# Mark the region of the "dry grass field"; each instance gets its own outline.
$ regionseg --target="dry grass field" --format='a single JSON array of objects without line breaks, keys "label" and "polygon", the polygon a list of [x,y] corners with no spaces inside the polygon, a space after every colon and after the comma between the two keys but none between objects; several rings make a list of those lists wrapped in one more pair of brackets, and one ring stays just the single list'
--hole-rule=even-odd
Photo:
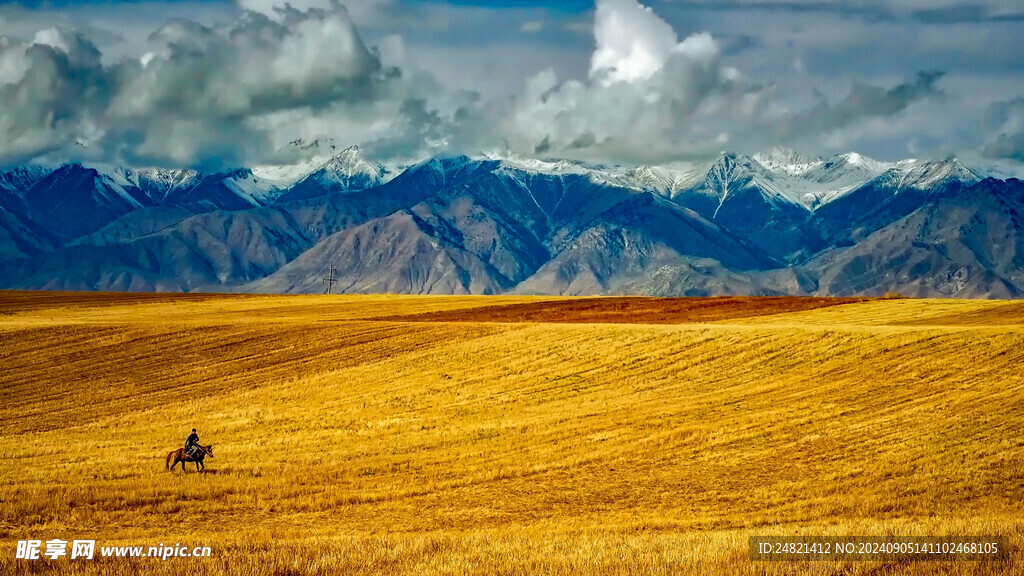
[{"label": "dry grass field", "polygon": [[[0,293],[0,434],[5,458],[0,469],[0,574],[130,575],[481,574],[1022,574],[1024,567],[1024,302],[754,299],[560,299],[537,297],[257,296]],[[749,535],[1001,535],[1014,549],[1006,562],[848,563],[751,562],[746,555]],[[184,543],[213,547],[209,559],[14,560],[15,540],[96,538],[98,545]],[[215,450],[204,474],[165,471],[165,457],[194,425]]]}]

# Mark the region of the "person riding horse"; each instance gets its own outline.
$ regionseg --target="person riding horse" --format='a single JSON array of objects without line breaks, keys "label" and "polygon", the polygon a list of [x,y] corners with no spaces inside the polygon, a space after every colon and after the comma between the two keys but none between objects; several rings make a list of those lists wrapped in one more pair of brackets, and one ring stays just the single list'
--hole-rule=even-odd
[{"label": "person riding horse", "polygon": [[186,439],[184,448],[187,455],[191,457],[195,457],[196,452],[199,448],[199,438],[197,432],[195,428],[193,428],[190,435]]},{"label": "person riding horse", "polygon": [[195,462],[197,471],[201,472],[205,470],[204,460],[208,457],[213,459],[212,445],[202,446],[198,444],[198,434],[194,431],[186,441],[188,448],[179,448],[170,452],[166,458],[166,466],[167,470],[172,471],[177,464],[181,463],[184,472],[186,462]]}]

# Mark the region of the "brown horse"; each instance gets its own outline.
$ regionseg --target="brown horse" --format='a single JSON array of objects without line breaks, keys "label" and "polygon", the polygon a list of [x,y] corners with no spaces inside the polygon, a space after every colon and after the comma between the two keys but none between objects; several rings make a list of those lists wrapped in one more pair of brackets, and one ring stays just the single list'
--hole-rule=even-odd
[{"label": "brown horse", "polygon": [[197,473],[203,471],[205,468],[203,461],[206,456],[213,457],[212,450],[212,445],[198,447],[199,449],[195,456],[186,454],[184,448],[177,449],[169,453],[166,459],[166,466],[168,470],[173,471],[174,467],[180,462],[182,471],[185,472],[185,462],[196,462]]}]

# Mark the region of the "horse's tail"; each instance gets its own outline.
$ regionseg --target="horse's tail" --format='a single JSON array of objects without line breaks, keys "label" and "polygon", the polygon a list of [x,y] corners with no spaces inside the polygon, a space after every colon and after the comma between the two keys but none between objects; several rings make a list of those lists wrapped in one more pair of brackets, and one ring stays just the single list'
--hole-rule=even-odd
[{"label": "horse's tail", "polygon": [[172,457],[173,457],[176,451],[171,451],[168,455],[165,462],[166,466],[166,469],[169,470]]}]

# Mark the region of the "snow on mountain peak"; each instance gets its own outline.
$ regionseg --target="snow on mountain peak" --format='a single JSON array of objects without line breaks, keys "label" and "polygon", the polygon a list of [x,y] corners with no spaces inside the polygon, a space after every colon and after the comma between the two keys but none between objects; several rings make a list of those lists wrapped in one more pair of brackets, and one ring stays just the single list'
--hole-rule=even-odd
[{"label": "snow on mountain peak", "polygon": [[58,165],[51,165],[40,163],[30,163],[24,165],[0,171],[0,190],[9,190],[14,191],[27,189],[45,177],[58,168]]},{"label": "snow on mountain peak", "polygon": [[823,163],[820,158],[802,156],[792,149],[780,147],[774,147],[767,151],[756,154],[753,159],[767,169],[774,172],[781,172],[793,175],[798,175],[806,172]]},{"label": "snow on mountain peak", "polygon": [[937,161],[911,161],[902,163],[898,169],[902,174],[899,187],[904,188],[908,187],[922,189],[928,188],[944,182],[955,181],[967,183],[974,183],[981,180],[980,176],[963,165],[958,159],[952,157]]},{"label": "snow on mountain peak", "polygon": [[351,146],[335,154],[325,163],[325,167],[329,165],[344,168],[355,169],[362,166],[371,164],[362,157],[360,146]]},{"label": "snow on mountain peak", "polygon": [[693,164],[675,163],[667,165],[659,166],[644,165],[627,170],[619,177],[635,187],[656,192],[667,197],[671,197],[680,191],[691,187],[700,182],[706,175],[705,167]]},{"label": "snow on mountain peak", "polygon": [[[446,160],[436,165],[447,172],[460,162],[487,160],[500,162],[499,170],[521,171],[559,176],[582,175],[595,183],[653,192],[669,198],[700,189],[723,198],[738,190],[756,187],[771,203],[793,203],[811,211],[870,183],[893,188],[895,193],[904,188],[926,188],[952,181],[971,183],[981,178],[953,157],[938,161],[916,160],[882,162],[853,151],[824,158],[802,155],[791,149],[778,147],[750,156],[727,152],[710,162],[673,162],[659,165],[605,166],[567,159],[549,159],[494,153]],[[213,177],[253,204],[267,204],[300,184],[311,191],[322,190],[339,191],[364,189],[385,183],[408,167],[386,166],[365,158],[359,145],[340,149],[332,139],[318,137],[311,140],[296,139],[282,148],[271,163],[217,175],[201,173],[191,169],[131,168],[94,164],[105,190],[133,202],[129,189],[137,187],[158,198],[196,185],[205,178]],[[0,189],[28,188],[56,168],[33,164],[0,172]],[[422,165],[441,162],[435,157]]]},{"label": "snow on mountain peak", "polygon": [[847,168],[854,170],[859,170],[876,175],[880,174],[893,167],[894,165],[890,163],[882,162],[855,152],[848,152],[848,153],[836,155],[828,159],[826,163],[831,163],[834,165],[843,165]]},{"label": "snow on mountain peak", "polygon": [[377,180],[382,179],[387,172],[382,165],[366,160],[362,155],[361,150],[358,146],[351,146],[333,156],[316,171],[316,176],[334,181],[346,180],[356,176],[365,176]]},{"label": "snow on mountain peak", "polygon": [[477,157],[482,160],[498,161],[507,166],[528,171],[550,174],[583,174],[588,173],[593,170],[580,163],[569,160],[546,160],[537,158],[520,156],[515,154],[483,153]]},{"label": "snow on mountain peak", "polygon": [[243,179],[248,181],[244,187],[247,194],[261,199],[270,197],[302,180],[318,170],[332,159],[338,151],[334,139],[323,137],[317,137],[307,141],[301,138],[292,141],[278,151],[275,162],[254,166],[251,170],[251,176]]}]

